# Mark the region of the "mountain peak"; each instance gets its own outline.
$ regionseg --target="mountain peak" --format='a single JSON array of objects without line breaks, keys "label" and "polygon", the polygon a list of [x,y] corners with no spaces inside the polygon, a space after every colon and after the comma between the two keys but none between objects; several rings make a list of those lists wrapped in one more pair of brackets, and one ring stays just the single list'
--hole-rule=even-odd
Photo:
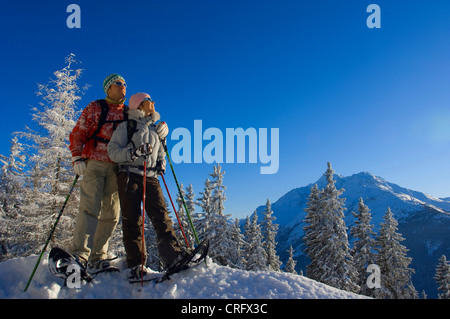
[{"label": "mountain peak", "polygon": [[[343,176],[338,174],[334,174],[335,185],[337,189],[345,189],[341,197],[346,199],[345,203],[347,215],[353,215],[350,213],[358,209],[359,198],[362,198],[372,211],[376,222],[380,221],[388,207],[392,209],[397,219],[406,217],[412,213],[426,209],[431,209],[437,212],[447,214],[446,212],[450,211],[450,200],[443,199],[439,199],[419,191],[411,190],[389,182],[383,178],[375,175],[367,171],[363,171],[349,176]],[[322,175],[316,182],[302,187],[296,188],[288,192],[279,199],[272,203],[272,209],[276,218],[278,223],[283,226],[292,227],[302,222],[305,216],[305,211],[307,200],[313,185],[316,183],[319,189],[325,188],[327,181],[325,175]],[[257,211],[262,212],[265,206],[259,206]]]},{"label": "mountain peak", "polygon": [[[349,176],[334,175],[336,189],[345,189],[341,197],[345,199],[345,226],[350,230],[355,222],[355,216],[351,213],[357,210],[360,197],[370,209],[375,232],[378,228],[389,207],[399,223],[399,228],[406,240],[405,244],[410,249],[413,260],[412,266],[416,271],[417,275],[412,278],[417,284],[418,291],[426,289],[428,295],[432,295],[433,275],[426,270],[437,261],[441,255],[449,253],[450,209],[450,199],[439,199],[421,192],[405,188],[390,182],[367,171],[363,171]],[[279,251],[283,261],[287,259],[287,255],[283,254],[292,244],[300,264],[308,262],[302,252],[303,230],[308,198],[313,183],[306,186],[294,189],[287,193],[278,200],[272,203],[273,216],[276,217],[276,223],[281,226],[278,234],[279,242]],[[326,177],[322,175],[316,183],[319,189],[324,189],[327,183]],[[262,212],[264,207],[259,207],[257,212]]]}]

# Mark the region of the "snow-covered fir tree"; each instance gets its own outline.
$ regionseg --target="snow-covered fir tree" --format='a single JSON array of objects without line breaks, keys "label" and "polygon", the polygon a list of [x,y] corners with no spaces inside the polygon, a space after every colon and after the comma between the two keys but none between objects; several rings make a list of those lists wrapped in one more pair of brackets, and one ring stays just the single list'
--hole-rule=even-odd
[{"label": "snow-covered fir tree", "polygon": [[[16,133],[18,137],[26,139],[30,154],[27,163],[28,167],[26,185],[23,190],[24,199],[21,204],[21,215],[17,220],[20,231],[18,235],[22,242],[19,255],[39,252],[47,236],[55,217],[67,195],[75,177],[72,167],[70,151],[68,147],[69,141],[69,134],[73,128],[80,112],[77,108],[77,104],[86,88],[80,88],[77,83],[82,73],[82,69],[74,69],[73,66],[77,63],[75,55],[71,54],[65,59],[66,67],[53,73],[54,77],[45,85],[39,84],[37,96],[43,98],[38,107],[32,107],[32,120],[36,125],[36,129],[27,128],[25,132]],[[73,220],[78,208],[78,189],[76,189],[66,206],[64,213],[53,236],[53,243],[70,248],[73,225]]]},{"label": "snow-covered fir tree", "polygon": [[376,239],[377,258],[376,263],[380,268],[381,276],[381,288],[375,291],[376,297],[380,299],[414,299],[419,296],[413,285],[411,279],[414,270],[409,268],[412,258],[407,257],[408,249],[400,243],[405,240],[398,231],[398,223],[392,213],[390,208],[388,208],[383,218],[384,222],[380,226],[379,233]]},{"label": "snow-covered fir tree", "polygon": [[438,288],[439,293],[438,294],[438,298],[441,299],[450,299],[450,264],[447,260],[445,255],[442,255],[439,261],[434,278],[436,281]]},{"label": "snow-covered fir tree", "polygon": [[[320,195],[319,206],[319,229],[317,241],[316,240],[317,247],[312,247],[311,252],[313,252],[310,257],[314,263],[314,272],[319,273],[318,281],[343,290],[354,292],[360,288],[355,284],[356,278],[356,274],[352,262],[344,218],[344,199],[340,197],[344,190],[338,190],[335,186],[335,182],[333,178],[334,172],[330,163],[328,163],[328,168],[325,174],[327,181],[327,185]],[[306,243],[308,247],[312,243]]]},{"label": "snow-covered fir tree", "polygon": [[230,251],[233,245],[231,237],[231,230],[230,225],[228,222],[228,215],[225,215],[225,210],[224,203],[226,199],[225,192],[226,186],[223,185],[223,178],[225,173],[221,168],[221,164],[214,165],[214,172],[208,175],[212,177],[211,186],[212,186],[211,201],[212,211],[206,215],[207,221],[207,232],[206,236],[209,238],[210,242],[209,255],[212,259],[214,261],[221,265],[229,265],[228,259],[231,255]]},{"label": "snow-covered fir tree", "polygon": [[263,237],[261,231],[260,225],[258,223],[258,216],[255,211],[250,222],[250,217],[247,216],[244,231],[244,235],[246,242],[244,246],[244,252],[246,257],[245,270],[256,271],[267,270],[267,256],[263,246]]},{"label": "snow-covered fir tree", "polygon": [[297,274],[296,270],[295,269],[297,263],[294,259],[294,250],[292,246],[292,244],[287,252],[289,253],[289,257],[287,262],[286,264],[285,271],[289,273]]},{"label": "snow-covered fir tree", "polygon": [[[177,214],[178,212],[179,223],[175,224],[175,229],[179,236],[186,236],[189,243],[189,246],[193,247],[195,242],[195,237],[192,230],[186,210],[183,204],[186,203],[186,207],[187,209],[186,194],[184,189],[184,185],[180,182],[180,192],[178,192],[176,201],[178,205]],[[179,241],[184,244],[185,242],[184,237],[183,241]],[[181,226],[178,224],[181,223]],[[184,235],[181,234],[184,232]],[[183,201],[184,198],[184,202]]]},{"label": "snow-covered fir tree", "polygon": [[[26,156],[23,154],[24,148],[15,136],[11,141],[10,153],[9,157],[0,155],[0,161],[1,165],[0,174],[0,261],[5,260],[9,258],[11,248],[17,246],[20,242],[16,236],[20,230],[18,226],[18,220],[21,215],[20,210],[20,205],[23,200],[24,174]],[[14,252],[11,253],[14,257]]]},{"label": "snow-covered fir tree", "polygon": [[323,269],[320,265],[320,261],[317,257],[321,248],[326,244],[320,240],[322,239],[319,235],[322,231],[324,224],[322,220],[320,196],[320,191],[316,183],[311,189],[311,191],[307,201],[307,207],[305,208],[306,214],[304,221],[305,226],[303,227],[304,233],[303,239],[305,246],[305,254],[310,258],[310,262],[306,267],[306,274],[308,277],[317,281],[323,276]]},{"label": "snow-covered fir tree", "polygon": [[374,296],[374,289],[370,289],[366,284],[367,278],[367,267],[371,264],[375,263],[375,254],[374,256],[375,241],[374,237],[376,234],[373,230],[373,226],[371,223],[371,215],[370,210],[364,203],[363,199],[360,197],[358,205],[358,212],[352,214],[356,217],[355,224],[351,229],[351,235],[355,239],[352,251],[351,252],[353,259],[353,263],[356,273],[359,275],[356,283],[360,288],[359,294],[363,294],[369,296]]},{"label": "snow-covered fir tree", "polygon": [[187,209],[188,209],[190,214],[193,216],[196,210],[196,206],[198,203],[196,199],[195,198],[195,194],[192,183],[191,185],[190,183],[189,185],[186,189],[186,193],[185,198]]},{"label": "snow-covered fir tree", "polygon": [[231,233],[232,245],[230,251],[230,255],[228,259],[230,266],[234,268],[243,269],[245,263],[244,258],[245,258],[243,250],[245,244],[245,240],[240,228],[240,223],[238,218],[236,218],[234,223],[231,228]]},{"label": "snow-covered fir tree", "polygon": [[208,222],[213,212],[212,194],[213,190],[213,185],[208,177],[204,184],[204,191],[200,193],[201,197],[198,198],[198,204],[202,210],[202,214],[201,218],[198,218],[197,221],[196,228],[200,238],[204,238],[206,233],[208,232]]},{"label": "snow-covered fir tree", "polygon": [[14,137],[11,141],[10,154],[7,158],[7,156],[0,155],[0,161],[1,165],[0,174],[0,200],[2,209],[7,213],[14,213],[14,211],[18,209],[18,205],[21,201],[21,198],[25,181],[24,182],[26,163],[26,157],[24,153],[24,146],[19,142],[17,137]]},{"label": "snow-covered fir tree", "polygon": [[155,270],[162,270],[162,261],[159,255],[159,251],[157,245],[157,238],[156,233],[150,221],[150,218],[146,218],[145,223],[146,223],[145,232],[145,238],[147,257],[147,266]]},{"label": "snow-covered fir tree", "polygon": [[[195,194],[194,189],[192,184],[189,184],[189,185],[186,189],[185,199],[186,207],[188,211],[190,217],[198,236],[198,226],[201,226],[201,222],[199,222],[199,218],[200,219],[202,215],[197,213],[196,210],[196,206],[198,205],[198,201],[195,198]],[[193,244],[195,240],[195,236],[194,234],[191,226],[189,222],[188,225],[189,231],[188,233],[190,237],[189,239]]]},{"label": "snow-covered fir tree", "polygon": [[280,271],[281,262],[277,253],[276,248],[277,244],[276,240],[275,240],[278,228],[278,225],[272,222],[276,219],[273,215],[273,212],[271,208],[271,204],[269,199],[267,199],[265,209],[263,213],[264,218],[263,227],[263,237],[264,241],[263,246],[265,250],[267,257],[267,265],[269,270]]}]

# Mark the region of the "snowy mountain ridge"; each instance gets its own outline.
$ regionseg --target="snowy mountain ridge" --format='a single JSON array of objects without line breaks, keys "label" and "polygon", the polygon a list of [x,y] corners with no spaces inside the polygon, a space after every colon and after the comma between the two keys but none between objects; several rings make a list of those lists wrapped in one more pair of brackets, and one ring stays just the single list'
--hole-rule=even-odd
[{"label": "snowy mountain ridge", "polygon": [[[335,184],[337,189],[345,189],[340,198],[345,198],[345,221],[350,242],[351,242],[350,228],[354,225],[355,218],[352,213],[357,211],[360,197],[370,209],[374,231],[378,231],[379,226],[388,207],[390,207],[399,224],[399,230],[405,239],[403,243],[410,251],[409,256],[413,258],[412,267],[416,272],[413,276],[413,282],[419,292],[425,290],[429,296],[433,296],[436,290],[433,278],[435,268],[442,254],[450,256],[450,198],[438,198],[422,192],[408,189],[387,181],[368,172],[362,172],[345,177],[337,174],[334,175]],[[323,189],[326,185],[326,176],[321,176],[316,182],[290,191],[272,204],[273,215],[277,218],[274,222],[280,225],[277,238],[278,244],[277,250],[283,262],[287,260],[286,250],[292,245],[298,261],[297,270],[304,270],[309,261],[303,253],[303,231],[306,205],[311,188],[316,183],[319,189]],[[266,206],[257,207],[258,214],[264,210]]]},{"label": "snowy mountain ridge", "polygon": [[[301,276],[283,272],[262,271],[258,272],[245,271],[217,265],[208,258],[208,265],[202,264],[172,276],[170,280],[159,284],[151,283],[145,283],[141,291],[140,283],[130,284],[127,279],[125,271],[118,273],[109,273],[101,274],[95,279],[95,283],[82,283],[80,288],[69,288],[63,286],[63,279],[55,277],[49,272],[46,253],[27,292],[23,292],[24,287],[37,259],[36,255],[8,260],[0,263],[0,299],[14,298],[27,299],[362,299],[366,297],[337,289]],[[121,269],[125,268],[125,258],[121,258],[112,262]]]}]

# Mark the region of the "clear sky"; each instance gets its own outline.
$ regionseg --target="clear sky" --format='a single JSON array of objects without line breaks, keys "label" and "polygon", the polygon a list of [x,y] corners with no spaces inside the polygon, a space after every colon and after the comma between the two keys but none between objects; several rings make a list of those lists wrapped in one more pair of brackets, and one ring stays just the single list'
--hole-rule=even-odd
[{"label": "clear sky", "polygon": [[[227,128],[279,128],[279,170],[274,174],[260,175],[261,163],[230,163],[223,163],[227,200],[225,206],[227,213],[240,217],[247,215],[269,198],[273,202],[290,190],[316,181],[326,170],[326,163],[330,160],[337,174],[346,175],[367,171],[405,187],[425,192],[438,197],[450,197],[450,17],[450,1],[380,0],[238,0],[178,0],[116,1],[59,0],[55,1],[3,1],[0,9],[1,47],[0,53],[1,131],[0,154],[9,154],[11,133],[22,130],[31,123],[30,105],[38,106],[37,83],[47,83],[53,72],[64,67],[64,58],[73,52],[85,70],[79,84],[92,84],[79,105],[80,110],[93,100],[104,97],[102,83],[107,74],[118,73],[124,76],[128,85],[128,97],[137,92],[148,92],[156,102],[156,107],[172,131],[184,127],[194,134],[194,120],[201,120],[203,129],[216,128],[225,134]],[[186,185],[192,183],[196,192],[200,192],[213,164],[183,163],[174,165],[179,180]],[[66,26],[67,6],[73,2],[81,7],[81,29],[71,29]],[[366,8],[372,3],[378,4],[381,9],[381,29],[368,29]],[[169,149],[179,143],[169,137]],[[177,191],[171,182],[172,196]],[[211,141],[203,141],[204,148]]]}]

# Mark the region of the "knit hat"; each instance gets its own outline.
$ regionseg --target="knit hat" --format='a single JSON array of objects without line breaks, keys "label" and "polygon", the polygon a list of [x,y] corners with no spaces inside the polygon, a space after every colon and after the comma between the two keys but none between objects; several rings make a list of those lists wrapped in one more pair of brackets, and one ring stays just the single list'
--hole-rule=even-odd
[{"label": "knit hat", "polygon": [[107,94],[108,90],[113,83],[119,80],[121,80],[125,82],[125,80],[121,75],[117,74],[112,74],[107,77],[106,78],[103,83],[103,88],[105,93]]},{"label": "knit hat", "polygon": [[142,103],[145,98],[149,98],[151,99],[150,95],[149,95],[146,93],[137,93],[133,95],[132,95],[129,100],[129,108],[130,110],[137,109],[141,103]]}]

